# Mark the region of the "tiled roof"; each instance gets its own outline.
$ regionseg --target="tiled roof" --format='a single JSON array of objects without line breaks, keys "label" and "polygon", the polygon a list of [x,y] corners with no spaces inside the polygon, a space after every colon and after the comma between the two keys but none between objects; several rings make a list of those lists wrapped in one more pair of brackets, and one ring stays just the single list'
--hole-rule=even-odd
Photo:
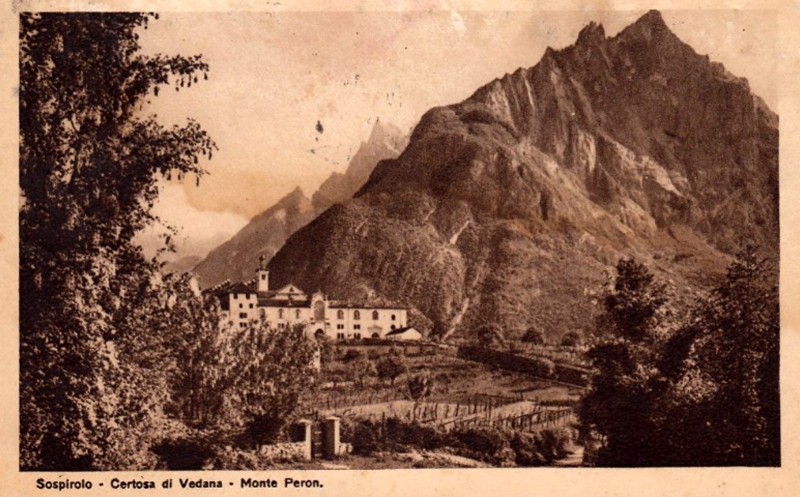
[{"label": "tiled roof", "polygon": [[[226,281],[218,285],[205,290],[205,293],[217,296],[220,300],[224,310],[227,310],[227,301],[226,296],[232,293],[247,294],[257,294],[258,306],[281,307],[310,307],[310,300],[305,293],[280,294],[291,296],[296,295],[306,297],[301,299],[297,298],[285,299],[287,298],[275,298],[279,293],[275,290],[263,292],[256,291],[256,280],[233,283]],[[328,300],[328,307],[334,309],[390,310],[407,310],[407,307],[396,305],[390,303],[381,305],[339,300]],[[283,287],[292,286],[297,287],[293,283]]]},{"label": "tiled roof", "polygon": [[257,293],[251,286],[244,283],[236,283],[226,290],[226,294],[234,293],[238,293],[253,294]]},{"label": "tiled roof", "polygon": [[406,327],[396,329],[389,332],[386,336],[389,336],[402,334],[414,328],[410,326],[406,326]]}]

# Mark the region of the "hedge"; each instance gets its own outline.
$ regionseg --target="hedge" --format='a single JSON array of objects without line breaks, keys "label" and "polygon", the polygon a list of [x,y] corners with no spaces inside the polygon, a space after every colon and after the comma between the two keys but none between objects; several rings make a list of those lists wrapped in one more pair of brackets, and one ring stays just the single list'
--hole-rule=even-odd
[{"label": "hedge", "polygon": [[567,455],[567,449],[573,440],[571,431],[564,429],[547,429],[534,433],[513,431],[493,428],[469,428],[447,432],[432,426],[422,425],[417,422],[407,422],[395,417],[390,417],[383,421],[357,420],[347,427],[347,438],[352,443],[353,453],[361,455],[370,455],[376,452],[386,451],[401,452],[411,449],[430,450],[443,449],[456,454],[490,463],[497,466],[536,466],[548,464]]},{"label": "hedge", "polygon": [[581,386],[587,386],[589,382],[590,370],[583,368],[561,363],[555,363],[548,359],[533,357],[523,356],[508,352],[472,346],[466,346],[458,348],[458,357],[465,359],[490,365],[504,369],[528,374],[542,378],[556,380]]}]

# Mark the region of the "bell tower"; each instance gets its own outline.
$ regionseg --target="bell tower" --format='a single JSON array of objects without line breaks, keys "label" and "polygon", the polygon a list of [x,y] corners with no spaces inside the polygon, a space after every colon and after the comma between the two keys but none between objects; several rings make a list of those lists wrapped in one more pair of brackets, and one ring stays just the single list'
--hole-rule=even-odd
[{"label": "bell tower", "polygon": [[263,254],[259,258],[259,264],[258,268],[256,272],[256,288],[258,292],[267,292],[269,289],[269,272],[267,268],[266,260]]}]

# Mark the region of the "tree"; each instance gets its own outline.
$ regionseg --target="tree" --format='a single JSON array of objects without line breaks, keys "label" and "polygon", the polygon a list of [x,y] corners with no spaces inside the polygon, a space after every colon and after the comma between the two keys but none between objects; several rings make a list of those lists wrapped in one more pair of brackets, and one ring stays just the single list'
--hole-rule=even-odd
[{"label": "tree", "polygon": [[615,285],[604,300],[605,314],[597,322],[613,330],[588,353],[598,372],[594,377],[592,387],[581,403],[580,414],[584,433],[597,432],[603,442],[596,458],[599,465],[780,465],[780,428],[778,371],[779,315],[777,277],[766,260],[758,258],[753,247],[745,247],[729,267],[724,282],[696,303],[690,319],[672,332],[666,332],[660,307],[664,304],[662,289],[641,266],[628,264],[626,271],[618,274],[632,280]]},{"label": "tree", "polygon": [[[664,362],[671,365],[675,385],[671,400],[677,416],[692,421],[684,424],[674,445],[674,451],[692,455],[697,464],[734,465],[776,465],[780,463],[779,364],[779,306],[777,277],[766,260],[759,258],[754,246],[746,246],[737,255],[736,259],[729,267],[724,281],[698,307],[693,321],[685,326],[673,341]],[[704,451],[691,451],[692,446],[704,445]],[[715,433],[713,437],[706,436],[709,431]],[[702,402],[691,402],[699,397]]]},{"label": "tree", "polygon": [[376,377],[378,374],[375,363],[371,360],[365,357],[361,357],[350,362],[347,367],[348,369],[350,378],[357,383],[359,387],[363,387],[365,380]]},{"label": "tree", "polygon": [[396,353],[391,353],[383,356],[377,363],[377,374],[382,379],[389,379],[393,387],[397,377],[406,372],[407,368],[406,362],[402,356]]},{"label": "tree", "polygon": [[[159,384],[158,369],[142,366],[152,360],[134,346],[136,340],[152,341],[147,329],[120,326],[123,316],[133,314],[133,301],[143,296],[157,271],[157,263],[146,260],[133,235],[157,219],[150,211],[158,195],[157,177],[167,175],[203,174],[197,158],[211,154],[215,144],[195,122],[165,130],[153,117],[140,117],[142,104],[163,85],[171,83],[178,89],[209,69],[200,57],[140,55],[137,30],[146,27],[151,16],[139,14],[89,14],[23,13],[20,17],[20,216],[20,464],[23,469],[51,470],[132,469],[146,463],[130,455],[133,448],[118,441],[132,441],[152,426],[160,408],[134,383]],[[155,304],[156,300],[146,299],[140,303]]]},{"label": "tree", "polygon": [[571,331],[564,334],[562,338],[561,345],[567,347],[574,347],[581,343],[581,337],[576,331]]},{"label": "tree", "polygon": [[227,336],[232,332],[221,324],[217,298],[212,295],[198,295],[192,290],[190,275],[169,275],[161,288],[163,311],[158,317],[158,322],[150,325],[164,339],[162,344],[166,356],[161,366],[165,368],[170,398],[167,408],[171,414],[191,428],[200,429],[214,429],[223,424],[226,398],[237,379],[226,373],[229,369],[224,353]]},{"label": "tree", "polygon": [[595,431],[605,442],[598,456],[598,464],[610,466],[629,466],[652,465],[659,456],[653,449],[653,438],[656,428],[655,406],[664,390],[663,379],[655,367],[657,357],[655,341],[659,335],[661,308],[666,302],[663,285],[655,281],[654,276],[643,264],[623,259],[617,265],[617,276],[613,286],[607,290],[603,300],[603,312],[598,319],[598,335],[604,338],[587,353],[597,371],[593,378],[591,389],[582,400],[579,413],[584,431],[588,434]]},{"label": "tree", "polygon": [[407,385],[410,398],[415,401],[418,401],[430,395],[433,389],[434,380],[426,371],[418,374],[408,376]]},{"label": "tree", "polygon": [[315,386],[318,373],[314,365],[314,358],[318,346],[315,340],[305,336],[302,324],[281,330],[270,328],[266,321],[253,321],[244,330],[233,329],[227,334],[223,352],[228,389],[227,417],[234,425],[243,427],[249,440],[256,446],[274,442],[297,407],[302,394]]},{"label": "tree", "polygon": [[543,332],[536,328],[532,327],[527,330],[525,334],[522,338],[522,342],[529,343],[536,345],[543,345],[545,342],[545,337]]}]

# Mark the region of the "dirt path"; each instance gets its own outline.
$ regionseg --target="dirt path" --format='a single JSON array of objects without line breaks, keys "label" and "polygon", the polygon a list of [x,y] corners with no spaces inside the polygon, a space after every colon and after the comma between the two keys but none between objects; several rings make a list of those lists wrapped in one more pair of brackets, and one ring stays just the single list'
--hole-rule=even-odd
[{"label": "dirt path", "polygon": [[565,458],[560,460],[554,461],[553,466],[560,467],[578,467],[582,466],[584,451],[584,447],[581,445],[574,445],[570,454]]}]

